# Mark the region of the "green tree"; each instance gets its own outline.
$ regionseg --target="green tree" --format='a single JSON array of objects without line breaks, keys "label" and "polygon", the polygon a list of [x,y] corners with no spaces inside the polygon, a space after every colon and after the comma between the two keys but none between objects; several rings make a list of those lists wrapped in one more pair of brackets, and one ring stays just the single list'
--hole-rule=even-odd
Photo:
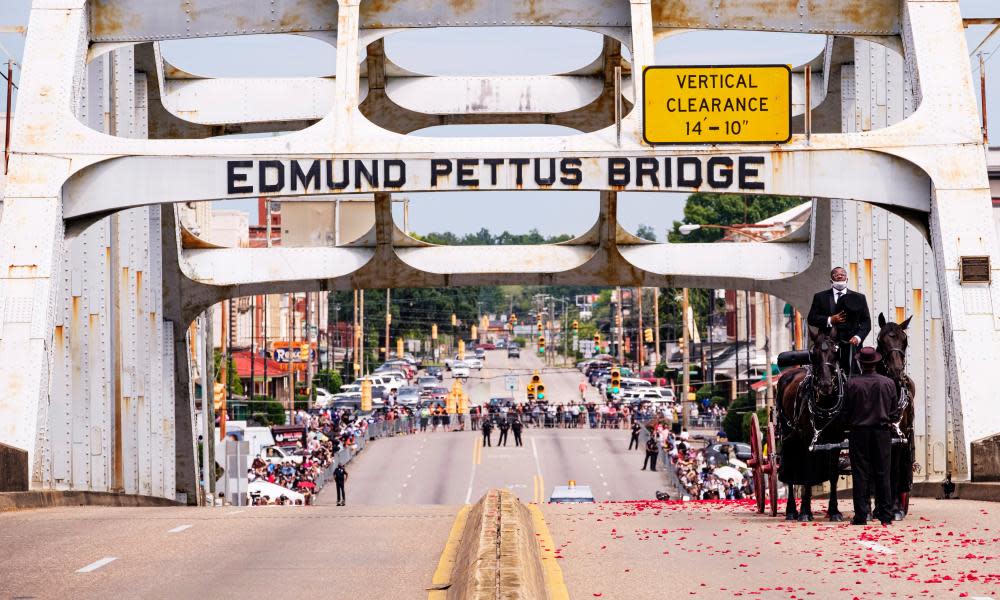
[{"label": "green tree", "polygon": [[655,231],[651,226],[644,224],[640,224],[636,231],[636,236],[643,239],[651,241],[656,241],[657,237]]},{"label": "green tree", "polygon": [[[244,393],[244,388],[238,374],[234,361],[231,358],[227,361],[228,365],[228,370],[227,375],[230,387],[234,395],[242,396]],[[222,382],[222,373],[220,366],[222,362],[223,356],[220,351],[216,351],[214,355],[214,364],[217,384]]]},{"label": "green tree", "polygon": [[683,220],[674,222],[672,231],[668,234],[668,241],[676,243],[683,242],[713,242],[725,236],[725,230],[713,228],[698,229],[686,235],[681,235],[679,227],[684,224],[715,225],[730,225],[754,223],[785,211],[804,202],[802,198],[790,197],[700,193],[694,193],[689,196],[685,204]]}]

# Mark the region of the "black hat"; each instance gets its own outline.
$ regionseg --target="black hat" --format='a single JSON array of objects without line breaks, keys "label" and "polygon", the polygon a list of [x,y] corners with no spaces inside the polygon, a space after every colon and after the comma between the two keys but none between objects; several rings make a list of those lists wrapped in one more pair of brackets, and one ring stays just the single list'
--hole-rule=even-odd
[{"label": "black hat", "polygon": [[881,362],[882,357],[874,347],[865,347],[860,350],[857,356],[860,363],[865,364],[871,364]]}]

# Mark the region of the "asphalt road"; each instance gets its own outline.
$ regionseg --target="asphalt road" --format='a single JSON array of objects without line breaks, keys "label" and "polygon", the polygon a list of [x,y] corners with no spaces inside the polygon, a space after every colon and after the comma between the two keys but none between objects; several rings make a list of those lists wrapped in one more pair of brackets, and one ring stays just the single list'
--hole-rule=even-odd
[{"label": "asphalt road", "polygon": [[[492,437],[493,447],[482,447],[482,435],[478,432],[432,431],[377,441],[348,466],[349,477],[346,491],[349,505],[457,505],[475,501],[490,489],[507,487],[526,502],[548,499],[554,487],[575,480],[578,485],[590,485],[597,500],[652,499],[656,490],[665,488],[664,474],[640,471],[643,456],[640,450],[628,451],[629,433],[627,429],[550,429],[526,428],[523,435],[524,446],[516,447],[511,433],[505,447],[496,446],[500,434],[494,430]],[[485,402],[491,397],[513,396],[520,401],[524,400],[525,388],[534,369],[539,370],[550,401],[559,403],[578,399],[582,374],[573,367],[558,369],[544,367],[539,357],[525,353],[521,359],[507,359],[505,351],[490,351],[482,371],[474,372],[465,385],[474,403]],[[519,382],[514,394],[505,389],[505,374],[518,374]],[[335,491],[328,487],[319,497],[320,504],[335,504]]]},{"label": "asphalt road", "polygon": [[214,598],[265,599],[317,597],[340,599],[423,599],[454,520],[455,507],[387,507],[121,508],[64,508],[0,514],[0,598]]}]

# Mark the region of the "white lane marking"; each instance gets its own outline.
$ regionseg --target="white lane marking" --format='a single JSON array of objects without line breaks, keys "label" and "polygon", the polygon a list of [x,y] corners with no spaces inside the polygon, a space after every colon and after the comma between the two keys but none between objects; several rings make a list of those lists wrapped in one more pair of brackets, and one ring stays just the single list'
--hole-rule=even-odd
[{"label": "white lane marking", "polygon": [[878,543],[867,540],[856,540],[856,543],[873,551],[883,554],[895,554],[895,551],[889,548]]},{"label": "white lane marking", "polygon": [[603,482],[603,484],[606,488],[608,485],[608,484],[605,480],[605,482]]},{"label": "white lane marking", "polygon": [[245,510],[247,509],[239,509],[241,510],[236,510],[225,513],[225,516],[229,516],[239,514],[247,511]]},{"label": "white lane marking", "polygon": [[192,527],[194,525],[188,524],[183,524],[185,525],[181,525],[167,531],[169,532],[166,533],[179,533],[188,529]]},{"label": "white lane marking", "polygon": [[[472,459],[472,466],[471,464],[469,483],[464,503],[468,504],[470,503],[473,490],[473,486],[476,470],[476,461]],[[478,441],[475,443],[479,443]]]},{"label": "white lane marking", "polygon": [[532,451],[536,468],[537,475],[538,474],[540,478],[542,475],[536,442],[536,440],[532,437]]},{"label": "white lane marking", "polygon": [[110,563],[118,559],[116,557],[105,557],[86,566],[76,571],[78,573],[88,573],[97,570]]}]

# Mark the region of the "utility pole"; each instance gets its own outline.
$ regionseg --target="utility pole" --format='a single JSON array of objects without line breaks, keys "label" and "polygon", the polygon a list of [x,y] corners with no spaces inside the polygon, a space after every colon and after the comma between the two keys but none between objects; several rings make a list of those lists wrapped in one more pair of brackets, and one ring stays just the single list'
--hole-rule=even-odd
[{"label": "utility pole", "polygon": [[681,393],[682,423],[684,429],[688,429],[690,424],[690,408],[688,405],[688,395],[690,387],[690,338],[688,314],[689,308],[689,292],[688,288],[683,288],[682,315],[683,313],[682,328],[683,351],[682,353],[682,388]]},{"label": "utility pole", "polygon": [[764,305],[765,348],[766,368],[766,384],[765,405],[769,410],[773,407],[774,399],[772,387],[772,382],[773,378],[771,365],[772,361],[771,334],[771,300],[769,295],[763,293]]},{"label": "utility pole", "polygon": [[387,288],[386,291],[385,320],[385,361],[388,361],[390,356],[390,332],[391,318],[390,305],[391,289]]},{"label": "utility pole", "polygon": [[359,340],[360,365],[362,374],[366,374],[367,372],[365,345],[364,316],[364,307],[365,303],[364,294],[365,290],[361,289],[359,292],[359,329],[360,333]]},{"label": "utility pole", "polygon": [[659,306],[659,287],[655,287],[653,297],[654,329],[654,368],[659,365],[661,361],[660,344],[660,329]]},{"label": "utility pole", "polygon": [[[987,105],[986,82],[985,62],[982,52],[978,52],[981,90],[982,122],[982,132],[984,144],[989,145],[988,137]],[[10,103],[8,100],[8,107]]]},{"label": "utility pole", "polygon": [[[313,384],[314,370],[312,350],[313,336],[313,321],[312,298],[312,293],[306,291],[305,296],[305,319],[307,354],[306,377],[306,386],[308,401],[308,407],[312,409],[313,393]],[[317,345],[317,356],[318,354],[318,343]]]},{"label": "utility pole", "polygon": [[638,329],[636,337],[637,349],[638,371],[641,371],[644,364],[643,357],[644,346],[643,309],[642,301],[643,299],[643,287],[637,288],[638,296],[637,308],[638,316]]},{"label": "utility pole", "polygon": [[[263,365],[264,388],[264,394],[270,402],[271,397],[268,376],[268,356],[267,352],[268,340],[268,328],[269,324],[268,317],[268,312],[269,296],[265,294],[262,298],[263,300],[263,336],[262,340],[263,344],[264,366]],[[265,199],[266,207],[266,231],[265,248],[272,248],[271,229],[272,225],[271,206],[269,199]]]},{"label": "utility pole", "polygon": [[624,330],[623,311],[622,307],[623,301],[622,287],[618,287],[616,290],[617,296],[616,319],[617,331],[618,361],[619,365],[623,365],[625,360],[624,353]]},{"label": "utility pole", "polygon": [[353,361],[351,366],[353,377],[355,380],[359,377],[360,365],[358,354],[358,349],[359,331],[358,324],[359,292],[356,288],[353,291],[353,312],[351,333],[352,341],[352,359]]},{"label": "utility pole", "polygon": [[251,296],[251,320],[250,353],[250,391],[248,395],[248,412],[252,414],[253,404],[255,393],[255,372],[256,354],[255,350],[257,335],[257,295]]}]

